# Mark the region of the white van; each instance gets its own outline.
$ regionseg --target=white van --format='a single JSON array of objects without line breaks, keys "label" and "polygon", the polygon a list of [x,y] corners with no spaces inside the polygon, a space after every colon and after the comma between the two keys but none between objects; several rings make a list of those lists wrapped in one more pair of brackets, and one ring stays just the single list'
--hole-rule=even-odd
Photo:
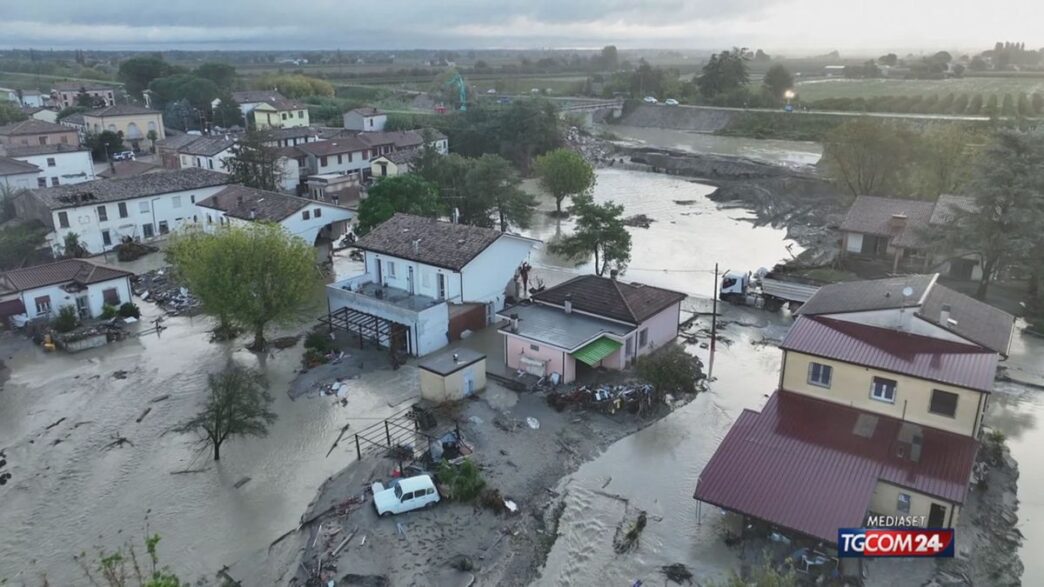
[{"label": "white van", "polygon": [[395,480],[387,489],[379,482],[373,483],[371,488],[374,496],[374,505],[378,515],[398,514],[422,508],[431,506],[440,501],[440,497],[432,479],[429,475],[419,475],[413,477]]}]

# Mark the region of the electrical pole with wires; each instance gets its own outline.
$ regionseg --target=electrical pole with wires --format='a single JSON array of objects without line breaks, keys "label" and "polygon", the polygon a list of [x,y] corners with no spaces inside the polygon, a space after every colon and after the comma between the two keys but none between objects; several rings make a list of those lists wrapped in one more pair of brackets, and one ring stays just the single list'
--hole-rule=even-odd
[{"label": "electrical pole with wires", "polygon": [[710,377],[713,370],[716,341],[717,304],[718,298],[718,288],[719,284],[718,275],[719,270],[718,263],[715,263],[713,292],[712,303],[712,323],[711,327],[710,352],[708,368],[708,377]]}]

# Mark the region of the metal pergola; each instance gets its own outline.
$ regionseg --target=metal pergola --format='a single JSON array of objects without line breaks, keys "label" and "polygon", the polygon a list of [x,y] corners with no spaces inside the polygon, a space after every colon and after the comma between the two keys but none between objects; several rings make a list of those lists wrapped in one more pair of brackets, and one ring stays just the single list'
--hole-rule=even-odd
[{"label": "metal pergola", "polygon": [[399,348],[406,348],[409,352],[408,337],[408,329],[404,326],[381,317],[345,307],[319,317],[319,322],[326,325],[331,331],[342,330],[358,337],[360,349],[364,348],[365,341],[369,340],[380,346],[387,346],[391,354],[393,366],[399,364],[397,354]]}]

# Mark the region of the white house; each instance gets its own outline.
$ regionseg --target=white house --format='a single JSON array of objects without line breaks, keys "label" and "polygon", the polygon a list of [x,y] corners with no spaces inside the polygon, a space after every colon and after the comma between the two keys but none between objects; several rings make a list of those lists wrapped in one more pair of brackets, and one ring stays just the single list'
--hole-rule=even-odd
[{"label": "white house", "polygon": [[189,143],[177,150],[180,168],[194,167],[228,173],[227,161],[233,157],[233,148],[237,141],[227,135],[220,136],[204,137]]},{"label": "white house", "polygon": [[373,107],[365,107],[350,110],[343,115],[343,125],[345,129],[353,130],[363,132],[380,132],[384,130],[387,120],[387,114]]},{"label": "white house", "polygon": [[385,177],[391,177],[411,172],[415,161],[420,156],[420,149],[409,149],[378,156],[371,161],[370,176],[376,178]]},{"label": "white house", "polygon": [[24,193],[15,199],[16,215],[22,218],[39,220],[53,229],[48,238],[53,249],[60,250],[68,233],[77,233],[80,244],[93,254],[111,249],[123,239],[149,240],[161,237],[178,228],[199,221],[195,203],[221,190],[228,182],[227,174],[196,168],[187,168],[112,179],[100,179],[80,184],[43,188]]},{"label": "white house", "polygon": [[0,275],[0,319],[22,315],[29,319],[57,315],[63,306],[75,306],[81,318],[93,318],[101,315],[105,305],[116,306],[131,301],[132,293],[130,281],[132,273],[121,269],[93,263],[83,259],[66,259],[47,264],[13,270]]},{"label": "white house", "polygon": [[353,216],[352,210],[311,199],[236,185],[229,185],[210,196],[195,203],[203,230],[212,231],[222,226],[264,221],[280,224],[288,233],[301,238],[319,249],[320,260],[327,260],[332,242],[345,233]]},{"label": "white house", "polygon": [[37,178],[40,173],[40,169],[34,165],[8,157],[0,156],[0,185],[12,190],[27,189],[31,189],[37,186]]},{"label": "white house", "polygon": [[295,147],[305,154],[305,167],[308,175],[335,173],[343,174],[360,173],[370,167],[371,147],[354,136],[344,136],[334,139],[300,144]]},{"label": "white house", "polygon": [[428,354],[459,338],[463,331],[480,329],[489,324],[503,307],[507,296],[515,294],[515,272],[539,241],[491,229],[451,223],[407,214],[395,214],[392,218],[371,230],[355,244],[364,251],[364,272],[327,286],[329,314],[324,320],[335,328],[341,328],[415,356]]},{"label": "white house", "polygon": [[34,165],[41,169],[32,187],[42,187],[75,184],[93,180],[96,178],[91,152],[85,148],[66,144],[50,144],[46,145],[0,146],[0,153],[17,160]]}]

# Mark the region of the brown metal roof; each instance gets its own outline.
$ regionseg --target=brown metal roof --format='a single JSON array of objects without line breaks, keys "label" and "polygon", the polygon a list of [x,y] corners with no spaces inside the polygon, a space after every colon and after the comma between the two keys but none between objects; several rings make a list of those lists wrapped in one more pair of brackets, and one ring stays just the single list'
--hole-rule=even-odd
[{"label": "brown metal roof", "polygon": [[361,249],[458,271],[505,234],[494,229],[446,222],[414,215],[396,213],[392,218],[374,228],[357,242],[356,246]]},{"label": "brown metal roof", "polygon": [[774,393],[760,413],[744,410],[699,476],[694,498],[835,544],[838,528],[862,526],[876,484],[881,480],[955,503],[963,503],[978,448],[976,439],[928,428],[919,428],[923,439],[921,458],[916,462],[898,455],[899,432],[910,424],[892,418],[869,414],[849,407],[781,390]]},{"label": "brown metal roof", "polygon": [[86,285],[123,277],[134,276],[131,272],[116,268],[93,263],[82,259],[68,259],[46,264],[13,270],[2,275],[3,280],[14,290],[20,291],[69,282],[74,282],[82,285]]},{"label": "brown metal roof", "polygon": [[630,284],[613,279],[591,275],[582,275],[534,295],[533,299],[539,302],[560,306],[564,305],[567,298],[571,299],[573,308],[579,311],[636,325],[685,298],[686,294],[675,291],[636,283]]},{"label": "brown metal roof", "polygon": [[998,360],[997,353],[978,346],[934,338],[829,318],[800,316],[790,329],[781,346],[785,349],[935,381],[987,392],[991,392]]}]

